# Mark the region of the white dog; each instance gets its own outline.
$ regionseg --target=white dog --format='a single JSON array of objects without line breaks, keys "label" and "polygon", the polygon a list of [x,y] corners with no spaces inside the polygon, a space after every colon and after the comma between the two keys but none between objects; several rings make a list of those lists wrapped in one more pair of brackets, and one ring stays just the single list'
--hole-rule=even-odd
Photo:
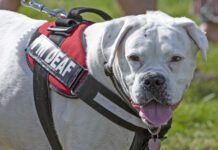
[{"label": "white dog", "polygon": [[[113,66],[114,72],[116,77],[120,82],[124,90],[136,105],[140,106],[139,114],[145,123],[150,126],[158,126],[167,122],[172,116],[173,107],[177,105],[181,100],[185,90],[188,86],[192,78],[195,67],[197,48],[201,51],[205,60],[208,43],[204,33],[198,28],[194,22],[187,18],[173,18],[161,12],[150,12],[145,15],[129,16],[101,23],[97,23],[90,26],[84,31],[84,46],[87,52],[87,62],[90,73],[100,82],[115,92],[116,92],[110,79],[105,75],[103,65],[105,59],[109,60],[109,64]],[[27,65],[24,51],[32,35],[37,28],[46,21],[34,20],[22,15],[16,13],[5,11],[0,11],[0,101],[0,145],[8,147],[18,150],[48,150],[50,147],[44,132],[41,126],[35,109],[33,93],[32,73]],[[134,133],[122,128],[105,118],[80,100],[73,100],[65,98],[52,91],[52,102],[53,116],[57,133],[64,150],[127,150],[131,145]]]}]

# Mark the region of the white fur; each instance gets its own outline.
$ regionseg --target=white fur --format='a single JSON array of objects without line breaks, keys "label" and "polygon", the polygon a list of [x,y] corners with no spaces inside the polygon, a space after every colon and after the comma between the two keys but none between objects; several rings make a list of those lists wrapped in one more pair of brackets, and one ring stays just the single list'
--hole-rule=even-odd
[{"label": "white fur", "polygon": [[[172,103],[176,103],[183,94],[185,87],[191,80],[195,66],[195,45],[189,37],[186,31],[186,27],[190,27],[197,29],[191,22],[184,27],[179,22],[175,23],[174,19],[160,12],[144,15],[124,17],[107,22],[94,24],[86,29],[84,33],[84,45],[86,45],[88,67],[92,75],[109,88],[115,91],[110,80],[105,76],[103,66],[105,59],[109,61],[109,65],[114,65],[114,71],[124,87],[126,83],[130,89],[138,89],[138,91],[131,90],[130,97],[138,97],[135,95],[140,95],[140,89],[138,80],[141,74],[148,69],[159,71],[168,77],[169,87],[168,91],[172,94]],[[0,140],[0,144],[10,147],[17,150],[27,150],[31,149],[38,150],[45,150],[49,149],[49,145],[39,122],[36,112],[34,104],[32,84],[32,73],[27,65],[25,57],[25,49],[32,34],[45,21],[34,20],[19,14],[6,11],[0,11],[0,51]],[[55,127],[64,150],[112,150],[125,150],[129,148],[135,134],[114,124],[100,115],[80,100],[74,100],[65,98],[52,91],[52,105]],[[170,72],[166,65],[164,58],[168,58],[168,52],[172,55],[172,51],[184,55],[187,61],[172,67],[178,68],[174,73]],[[137,67],[142,66],[139,64],[130,64],[126,57],[133,52],[139,53],[144,58],[146,58],[142,65],[144,66],[141,72],[137,73]],[[207,41],[203,38],[199,39],[199,35],[204,38],[204,34],[200,30],[196,30],[197,34],[189,33],[199,48],[206,54]],[[147,39],[142,36],[147,33]],[[133,99],[138,103],[138,98]],[[154,39],[154,43],[150,42]]]}]

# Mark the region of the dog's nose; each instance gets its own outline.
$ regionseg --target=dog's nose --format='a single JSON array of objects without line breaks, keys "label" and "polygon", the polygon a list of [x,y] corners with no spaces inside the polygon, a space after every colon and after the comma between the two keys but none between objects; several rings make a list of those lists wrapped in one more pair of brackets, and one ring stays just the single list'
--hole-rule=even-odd
[{"label": "dog's nose", "polygon": [[165,83],[165,79],[163,75],[159,74],[154,74],[152,75],[148,75],[145,80],[144,82],[144,86],[149,89],[153,88],[158,89],[162,87],[163,87],[163,86]]}]

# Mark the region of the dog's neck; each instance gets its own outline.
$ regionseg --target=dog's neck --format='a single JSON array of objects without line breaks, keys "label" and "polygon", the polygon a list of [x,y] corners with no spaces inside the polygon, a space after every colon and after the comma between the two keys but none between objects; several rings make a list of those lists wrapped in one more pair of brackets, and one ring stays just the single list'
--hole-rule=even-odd
[{"label": "dog's neck", "polygon": [[[96,29],[92,29],[92,30],[85,30],[83,37],[83,45],[87,54],[87,59],[86,61],[88,68],[89,73],[96,79],[101,83],[114,92],[116,92],[116,91],[110,77],[106,76],[104,69],[104,65],[105,61],[106,61],[102,52],[100,44],[100,40],[98,38],[94,38],[96,37],[101,37],[101,35],[96,35],[101,33],[99,32],[95,32],[95,36],[94,37],[92,32],[92,31]],[[87,28],[93,28],[94,25],[91,26]]]}]

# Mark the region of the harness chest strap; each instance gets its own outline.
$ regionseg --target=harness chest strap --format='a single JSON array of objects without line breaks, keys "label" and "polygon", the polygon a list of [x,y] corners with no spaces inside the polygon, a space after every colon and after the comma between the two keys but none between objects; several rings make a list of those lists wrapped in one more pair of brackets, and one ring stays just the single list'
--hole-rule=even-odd
[{"label": "harness chest strap", "polygon": [[[39,73],[35,73],[35,69],[37,71],[44,69],[48,72],[46,80],[54,87],[61,93],[68,96],[68,97],[72,96],[72,89],[77,96],[94,109],[115,123],[136,133],[141,141],[136,144],[139,141],[136,135],[134,139],[130,150],[139,150],[139,147],[143,147],[147,146],[147,141],[151,136],[144,124],[141,120],[136,112],[131,109],[127,103],[123,101],[120,97],[105,87],[100,83],[96,80],[88,73],[85,61],[85,53],[82,46],[81,38],[81,34],[85,27],[91,24],[88,23],[81,24],[74,28],[70,34],[66,35],[59,32],[51,32],[47,30],[50,27],[54,26],[54,23],[49,22],[40,27],[34,38],[27,49],[27,58],[29,63],[34,72],[35,79],[42,75]],[[38,106],[43,104],[39,101],[47,101],[48,110],[50,111],[50,117],[50,123],[43,123],[48,121],[39,116],[41,122],[49,141],[51,145],[56,145],[52,143],[59,143],[59,148],[61,147],[58,137],[53,134],[51,138],[50,133],[46,133],[47,128],[53,128],[53,131],[49,132],[55,132],[51,109],[50,104],[49,91],[46,95],[48,100],[39,97],[37,98],[37,94],[34,95],[36,103],[37,110],[39,115],[41,109],[46,109],[46,107]],[[171,126],[167,126],[162,129],[164,135]],[[37,87],[34,86],[34,93],[37,93],[37,89],[39,89],[41,85],[37,84]],[[162,132],[161,132],[159,137],[163,137]],[[47,127],[43,125],[43,124],[47,124]],[[101,99],[101,101],[97,100]]]},{"label": "harness chest strap", "polygon": [[52,149],[53,150],[62,150],[62,147],[57,135],[56,132],[52,115],[51,98],[50,100],[49,89],[49,83],[47,82],[48,80],[48,72],[44,69],[38,64],[36,64],[33,71],[34,72],[33,77],[33,83],[34,93],[35,105],[40,122],[46,135]]}]

